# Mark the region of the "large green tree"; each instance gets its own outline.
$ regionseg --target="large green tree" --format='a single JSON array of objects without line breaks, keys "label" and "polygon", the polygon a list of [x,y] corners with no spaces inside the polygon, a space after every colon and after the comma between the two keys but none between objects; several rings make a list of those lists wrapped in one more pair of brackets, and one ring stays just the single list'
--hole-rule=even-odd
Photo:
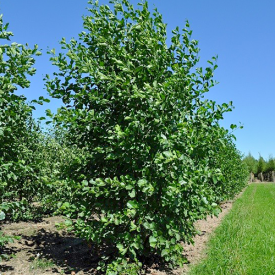
[{"label": "large green tree", "polygon": [[[188,22],[181,32],[178,27],[173,31],[171,42],[167,45],[166,25],[157,10],[150,14],[146,0],[137,10],[126,0],[122,1],[109,1],[113,5],[113,9],[106,5],[100,7],[97,2],[90,2],[90,15],[83,18],[85,31],[80,33],[79,40],[61,41],[62,49],[67,53],[55,55],[55,50],[51,59],[59,69],[53,78],[47,77],[47,85],[49,93],[52,97],[61,98],[64,104],[54,117],[54,121],[66,129],[66,139],[70,146],[75,146],[79,152],[64,172],[72,192],[60,206],[64,213],[74,219],[73,225],[77,234],[98,244],[107,244],[114,247],[113,257],[119,257],[108,267],[107,272],[117,270],[117,262],[126,263],[125,254],[130,261],[140,261],[155,252],[165,260],[180,264],[182,257],[181,241],[190,242],[196,231],[193,225],[194,221],[218,210],[216,202],[226,196],[226,190],[215,187],[224,183],[227,178],[223,174],[222,163],[215,161],[233,137],[228,136],[228,131],[218,125],[224,113],[231,110],[231,103],[218,105],[213,101],[203,99],[203,95],[214,85],[213,73],[217,66],[213,57],[205,71],[198,66],[198,41],[192,40]],[[232,169],[238,169],[235,160],[241,158],[235,153],[232,163],[236,164]],[[237,151],[232,145],[228,150]]]}]

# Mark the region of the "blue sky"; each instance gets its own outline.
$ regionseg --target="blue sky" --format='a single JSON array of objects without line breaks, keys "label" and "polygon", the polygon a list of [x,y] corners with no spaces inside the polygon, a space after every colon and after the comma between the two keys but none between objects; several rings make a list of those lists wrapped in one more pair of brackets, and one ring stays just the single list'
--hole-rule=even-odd
[{"label": "blue sky", "polygon": [[[218,68],[215,74],[215,79],[220,83],[215,87],[206,96],[220,103],[232,101],[235,107],[232,113],[227,113],[222,125],[228,128],[231,123],[242,124],[244,128],[235,132],[237,139],[236,144],[238,149],[245,154],[250,151],[257,159],[260,153],[266,159],[271,154],[275,155],[275,128],[273,123],[275,99],[275,56],[274,52],[275,46],[275,2],[270,0],[255,1],[241,0],[224,1],[216,0],[207,1],[203,0],[188,1],[184,0],[148,0],[150,8],[156,6],[163,15],[164,22],[168,24],[167,31],[169,39],[172,30],[177,26],[183,28],[186,20],[189,20],[193,34],[193,38],[199,41],[201,65],[213,56],[218,55]],[[55,1],[29,0],[20,1],[16,0],[0,1],[0,11],[4,16],[4,22],[10,22],[10,29],[14,34],[13,41],[20,43],[28,43],[31,47],[37,43],[44,54],[38,58],[36,63],[37,73],[31,80],[31,87],[22,91],[29,100],[37,98],[41,95],[47,96],[44,86],[43,77],[46,73],[51,74],[55,69],[51,64],[46,53],[47,49],[56,48],[57,53],[60,48],[58,43],[63,36],[68,40],[73,37],[77,38],[78,34],[83,30],[82,23],[82,15],[89,14],[86,9],[88,5],[86,0],[59,0]],[[44,115],[44,110],[48,108],[55,110],[59,106],[59,102],[53,101],[45,107],[38,107],[34,115],[38,117]],[[108,0],[98,0],[102,4],[107,4]],[[137,3],[137,0],[132,0],[132,3]]]}]

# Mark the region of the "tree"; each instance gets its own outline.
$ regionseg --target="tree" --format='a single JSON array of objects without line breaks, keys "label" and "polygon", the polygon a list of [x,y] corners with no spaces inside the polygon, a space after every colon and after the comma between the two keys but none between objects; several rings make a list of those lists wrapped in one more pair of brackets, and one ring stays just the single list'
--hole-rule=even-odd
[{"label": "tree", "polygon": [[[60,205],[60,209],[69,217],[73,219],[72,225],[79,236],[98,244],[106,244],[113,247],[113,255],[108,261],[115,260],[106,268],[110,274],[128,263],[125,259],[126,255],[130,262],[140,261],[153,253],[160,255],[164,260],[176,263],[183,263],[181,241],[191,242],[195,232],[194,221],[218,211],[216,189],[216,184],[221,185],[225,179],[220,169],[211,164],[230,138],[227,131],[219,126],[219,121],[227,111],[231,111],[232,103],[219,105],[210,100],[204,100],[203,96],[215,83],[212,78],[216,67],[215,58],[209,61],[210,65],[205,70],[195,65],[199,62],[197,40],[192,40],[188,22],[182,32],[177,27],[173,32],[170,46],[167,46],[166,26],[157,10],[150,14],[147,1],[140,3],[141,9],[135,9],[127,0],[110,2],[113,6],[113,10],[107,5],[101,6],[91,1],[90,15],[83,18],[85,31],[79,34],[79,41],[62,39],[61,45],[66,54],[55,55],[55,50],[51,59],[59,69],[52,80],[47,76],[48,93],[55,98],[61,98],[64,104],[53,117],[55,122],[65,129],[67,143],[78,148],[78,154],[65,171],[65,177],[73,192]],[[226,192],[220,191],[219,198],[224,197]],[[239,169],[237,164],[233,169]]]},{"label": "tree", "polygon": [[262,156],[260,155],[258,160],[257,173],[257,174],[261,173],[265,171],[266,163],[266,162]]},{"label": "tree", "polygon": [[[37,164],[33,162],[33,151],[36,144],[36,136],[32,134],[36,133],[36,127],[32,115],[32,109],[35,108],[26,103],[26,99],[23,95],[19,95],[15,93],[18,87],[25,88],[29,87],[30,83],[27,77],[34,75],[35,71],[33,67],[35,61],[33,56],[42,54],[38,50],[37,44],[32,50],[22,45],[14,42],[0,46],[0,187],[1,191],[0,198],[0,207],[1,219],[5,218],[5,214],[12,205],[17,205],[21,202],[15,202],[19,197],[20,201],[25,192],[27,198],[27,194],[30,195],[29,191],[33,188],[33,180],[36,175]],[[2,15],[0,17],[0,38],[9,41],[13,34],[8,31],[8,24],[3,24]],[[8,204],[11,199],[14,203]]]},{"label": "tree", "polygon": [[275,171],[275,159],[270,155],[265,167],[265,172],[268,172]]},{"label": "tree", "polygon": [[247,168],[249,172],[250,174],[251,172],[255,174],[257,173],[257,169],[258,163],[256,159],[252,156],[250,152],[249,153],[246,157],[244,157],[243,161],[247,166]]}]

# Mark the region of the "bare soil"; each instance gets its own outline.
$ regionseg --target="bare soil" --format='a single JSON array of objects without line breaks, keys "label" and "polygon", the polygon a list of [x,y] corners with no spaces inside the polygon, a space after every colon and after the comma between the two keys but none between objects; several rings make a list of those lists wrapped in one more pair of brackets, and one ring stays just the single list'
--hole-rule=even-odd
[{"label": "bare soil", "polygon": [[[12,236],[20,236],[20,240],[16,240],[12,243],[6,246],[4,253],[12,256],[11,258],[0,263],[0,275],[19,275],[23,274],[36,275],[45,275],[64,274],[79,275],[96,274],[96,267],[99,259],[98,252],[94,254],[95,248],[89,245],[84,241],[63,230],[57,229],[56,224],[65,221],[62,217],[45,218],[39,222],[30,222],[8,223],[2,225],[1,228],[4,234]],[[198,262],[201,258],[205,256],[205,247],[209,238],[216,228],[221,222],[224,216],[228,213],[232,206],[233,201],[229,201],[221,205],[222,211],[218,217],[209,217],[205,220],[198,221],[196,227],[201,233],[194,238],[194,245],[183,244],[184,248],[184,253],[189,263],[182,268],[171,270],[151,263],[151,267],[146,272],[146,274],[157,275],[174,274],[172,275],[187,274],[190,266]]]}]

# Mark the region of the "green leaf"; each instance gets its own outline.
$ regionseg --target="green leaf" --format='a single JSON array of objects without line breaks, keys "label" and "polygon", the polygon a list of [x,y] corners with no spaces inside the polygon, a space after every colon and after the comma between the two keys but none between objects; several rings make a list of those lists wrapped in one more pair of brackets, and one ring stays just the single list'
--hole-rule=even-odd
[{"label": "green leaf", "polygon": [[143,179],[142,179],[140,180],[139,180],[137,184],[138,184],[139,187],[142,187],[147,185],[147,180]]},{"label": "green leaf", "polygon": [[151,247],[155,248],[157,244],[157,240],[154,236],[150,236],[149,238],[149,242]]},{"label": "green leaf", "polygon": [[168,253],[171,252],[167,249],[163,249],[161,253],[161,257],[164,257],[170,254]]},{"label": "green leaf", "polygon": [[133,198],[136,196],[136,191],[133,189],[129,194],[130,197]]},{"label": "green leaf", "polygon": [[220,208],[216,208],[213,210],[213,213],[217,218],[221,212],[222,212]]},{"label": "green leaf", "polygon": [[100,80],[109,80],[109,77],[100,72],[98,72],[98,77],[99,75]]},{"label": "green leaf", "polygon": [[139,206],[138,202],[135,200],[130,200],[132,201],[128,201],[127,206],[128,208],[133,209],[137,209]]},{"label": "green leaf", "polygon": [[83,180],[82,183],[83,186],[88,186],[89,184],[87,180]]},{"label": "green leaf", "polygon": [[71,208],[70,207],[70,203],[68,202],[66,202],[62,204],[61,209]]},{"label": "green leaf", "polygon": [[4,220],[6,216],[5,217],[5,213],[2,211],[0,211],[0,220]]},{"label": "green leaf", "polygon": [[204,204],[208,204],[208,201],[206,197],[203,197],[202,200]]},{"label": "green leaf", "polygon": [[124,245],[120,243],[115,246],[118,248],[118,249],[120,253],[120,254],[125,255],[128,249],[123,246]]},{"label": "green leaf", "polygon": [[216,176],[214,176],[212,177],[214,184],[216,184],[218,180]]},{"label": "green leaf", "polygon": [[173,155],[171,151],[164,151],[163,153],[167,158],[171,158]]}]

